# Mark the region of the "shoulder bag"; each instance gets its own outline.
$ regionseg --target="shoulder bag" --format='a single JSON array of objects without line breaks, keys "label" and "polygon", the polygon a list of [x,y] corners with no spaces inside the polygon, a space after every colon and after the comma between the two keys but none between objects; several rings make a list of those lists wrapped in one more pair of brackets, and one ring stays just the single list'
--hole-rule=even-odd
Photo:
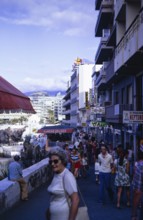
[{"label": "shoulder bag", "polygon": [[[80,193],[80,198],[82,202],[84,205],[85,206],[79,207],[78,206],[78,210],[77,215],[75,220],[89,220],[88,209],[86,205],[85,201],[79,188],[77,184],[79,195]],[[69,197],[65,189],[64,176],[63,178],[63,185],[66,198],[69,208],[71,207],[71,202],[69,201]]]}]

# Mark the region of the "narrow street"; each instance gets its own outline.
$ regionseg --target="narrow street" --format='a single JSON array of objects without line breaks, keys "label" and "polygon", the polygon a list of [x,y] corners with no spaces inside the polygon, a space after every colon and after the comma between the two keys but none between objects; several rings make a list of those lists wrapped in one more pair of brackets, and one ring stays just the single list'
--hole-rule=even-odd
[{"label": "narrow street", "polygon": [[[98,203],[98,191],[99,185],[96,184],[95,181],[94,171],[92,167],[91,167],[88,174],[87,178],[79,178],[78,180],[78,184],[88,208],[90,220],[130,220],[131,212],[131,208],[127,208],[126,206],[123,206],[122,209],[117,209],[115,203],[111,203],[107,197],[107,202],[104,206]],[[3,220],[45,220],[45,211],[48,206],[49,200],[49,196],[47,190],[46,192],[47,184],[43,185],[38,189],[30,194],[30,197],[28,201],[24,202],[20,202],[14,207],[6,213],[0,216],[0,219]],[[62,217],[61,219],[58,220],[62,220]]]}]

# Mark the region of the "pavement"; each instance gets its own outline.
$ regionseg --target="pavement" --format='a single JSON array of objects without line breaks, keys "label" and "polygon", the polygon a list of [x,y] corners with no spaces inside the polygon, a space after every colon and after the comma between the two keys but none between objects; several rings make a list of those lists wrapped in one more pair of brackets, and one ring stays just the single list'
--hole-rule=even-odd
[{"label": "pavement", "polygon": [[[98,203],[98,195],[99,185],[95,183],[95,178],[94,171],[93,167],[90,167],[86,178],[79,178],[77,181],[81,192],[87,206],[88,207],[89,217],[90,220],[130,220],[131,218],[131,208],[126,207],[125,204],[125,198],[123,197],[122,199],[124,203],[124,204],[121,209],[117,209],[116,206],[116,197],[114,202],[111,202],[107,196],[106,204],[102,204]],[[21,201],[12,208],[5,213],[1,215],[0,216],[0,220],[46,220],[45,216],[45,212],[48,206],[49,202],[49,196],[47,190],[47,184],[45,184],[30,194],[29,199],[28,201]],[[62,220],[62,218],[58,219]]]}]

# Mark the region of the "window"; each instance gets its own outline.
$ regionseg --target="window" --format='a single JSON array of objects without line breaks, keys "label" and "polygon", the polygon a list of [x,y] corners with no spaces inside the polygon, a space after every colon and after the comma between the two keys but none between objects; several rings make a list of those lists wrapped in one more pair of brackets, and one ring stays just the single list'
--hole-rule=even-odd
[{"label": "window", "polygon": [[125,88],[122,88],[121,95],[121,104],[125,104]]},{"label": "window", "polygon": [[117,90],[115,93],[115,104],[119,104],[119,92]]},{"label": "window", "polygon": [[132,85],[129,85],[127,88],[127,104],[132,104]]}]

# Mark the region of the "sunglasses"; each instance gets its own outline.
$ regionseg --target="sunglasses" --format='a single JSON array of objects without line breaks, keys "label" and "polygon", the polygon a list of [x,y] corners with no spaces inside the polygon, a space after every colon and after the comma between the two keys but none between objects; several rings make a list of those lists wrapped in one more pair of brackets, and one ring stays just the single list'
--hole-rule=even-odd
[{"label": "sunglasses", "polygon": [[56,159],[54,160],[50,160],[49,163],[51,166],[54,162],[54,164],[58,164],[60,160]]}]

